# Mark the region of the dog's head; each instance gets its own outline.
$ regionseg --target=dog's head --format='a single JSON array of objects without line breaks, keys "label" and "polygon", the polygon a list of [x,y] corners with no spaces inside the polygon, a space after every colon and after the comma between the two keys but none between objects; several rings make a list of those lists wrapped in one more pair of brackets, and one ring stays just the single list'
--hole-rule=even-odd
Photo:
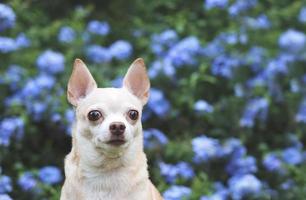
[{"label": "dog's head", "polygon": [[141,117],[143,104],[145,105],[149,96],[150,83],[146,72],[145,65],[142,59],[138,59],[134,61],[128,70],[123,80],[122,88],[98,88],[94,79],[86,66],[80,59],[76,59],[74,65],[73,71],[68,84],[68,88],[67,92],[68,100],[76,109],[76,120],[74,137],[81,142],[83,146],[89,145],[109,157],[116,157],[132,144],[138,136],[142,134]]}]

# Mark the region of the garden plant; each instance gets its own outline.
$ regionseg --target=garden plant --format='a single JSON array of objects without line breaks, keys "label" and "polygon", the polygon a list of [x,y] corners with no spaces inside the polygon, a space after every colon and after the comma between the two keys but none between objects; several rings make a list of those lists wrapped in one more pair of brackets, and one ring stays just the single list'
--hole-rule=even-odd
[{"label": "garden plant", "polygon": [[128,1],[121,0],[65,1],[4,0],[0,4],[0,184],[0,200],[40,200],[44,199],[58,200],[64,179],[63,168],[64,158],[71,148],[71,129],[75,111],[67,101],[66,87],[75,57],[85,61],[100,87],[121,87],[122,77],[132,61],[139,57],[144,58],[151,82],[150,99],[144,110],[142,118],[144,131],[144,146],[148,159],[150,178],[166,200],[216,200],[275,199],[294,200],[305,199],[306,193],[306,37],[306,2],[302,0],[202,0],[186,1],[182,0]]}]

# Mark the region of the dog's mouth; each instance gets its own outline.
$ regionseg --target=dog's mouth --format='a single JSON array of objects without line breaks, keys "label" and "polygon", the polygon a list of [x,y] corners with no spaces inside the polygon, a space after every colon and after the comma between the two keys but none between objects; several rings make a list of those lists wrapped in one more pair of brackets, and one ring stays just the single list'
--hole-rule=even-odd
[{"label": "dog's mouth", "polygon": [[126,142],[126,140],[122,139],[112,139],[108,141],[107,144],[115,146],[119,146],[125,144]]}]

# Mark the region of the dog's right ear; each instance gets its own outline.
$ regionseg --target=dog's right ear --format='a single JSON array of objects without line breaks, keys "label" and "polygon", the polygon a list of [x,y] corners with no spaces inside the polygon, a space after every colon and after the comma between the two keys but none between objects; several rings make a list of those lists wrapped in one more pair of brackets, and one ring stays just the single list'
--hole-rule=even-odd
[{"label": "dog's right ear", "polygon": [[97,85],[94,79],[86,66],[81,59],[76,59],[74,63],[73,70],[70,78],[68,83],[67,92],[67,96],[68,100],[72,105],[77,106],[78,103],[81,98],[83,98],[89,94],[93,89],[97,88]]},{"label": "dog's right ear", "polygon": [[140,99],[144,106],[147,102],[149,97],[150,83],[149,79],[147,75],[146,68],[144,62],[142,58],[138,58],[132,63],[127,72],[123,80],[123,87],[127,88],[131,93]]}]

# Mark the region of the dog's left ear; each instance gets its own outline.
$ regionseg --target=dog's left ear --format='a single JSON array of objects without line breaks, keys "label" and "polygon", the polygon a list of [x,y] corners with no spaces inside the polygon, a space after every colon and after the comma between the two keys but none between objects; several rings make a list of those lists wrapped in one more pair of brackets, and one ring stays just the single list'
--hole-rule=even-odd
[{"label": "dog's left ear", "polygon": [[132,63],[127,72],[124,78],[123,83],[123,87],[127,88],[130,92],[140,99],[144,106],[147,102],[149,97],[150,83],[149,78],[148,78],[144,61],[142,58],[138,58]]},{"label": "dog's left ear", "polygon": [[68,83],[67,92],[67,96],[68,100],[72,105],[77,106],[80,99],[84,98],[85,97],[96,88],[97,88],[97,85],[94,79],[86,66],[81,59],[76,59],[74,63],[73,70],[70,78]]}]

